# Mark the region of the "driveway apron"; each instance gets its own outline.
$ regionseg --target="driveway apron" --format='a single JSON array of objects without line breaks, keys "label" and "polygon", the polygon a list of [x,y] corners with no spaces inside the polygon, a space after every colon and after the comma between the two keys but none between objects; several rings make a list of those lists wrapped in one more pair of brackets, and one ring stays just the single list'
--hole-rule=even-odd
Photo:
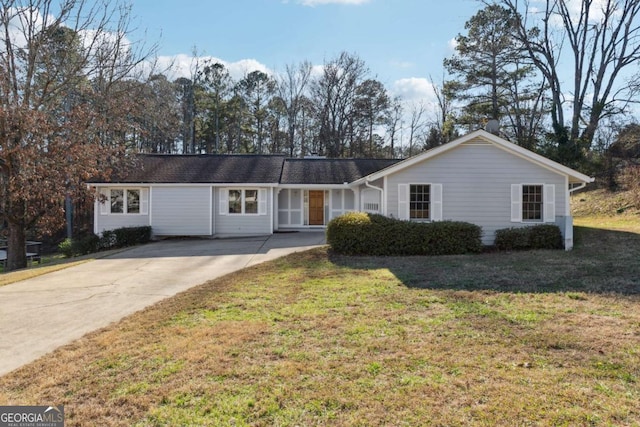
[{"label": "driveway apron", "polygon": [[0,376],[30,362],[57,348],[159,301],[207,281],[241,269],[295,252],[325,244],[324,232],[300,232],[250,238],[165,240],[127,250],[114,255],[27,280],[0,287]]}]

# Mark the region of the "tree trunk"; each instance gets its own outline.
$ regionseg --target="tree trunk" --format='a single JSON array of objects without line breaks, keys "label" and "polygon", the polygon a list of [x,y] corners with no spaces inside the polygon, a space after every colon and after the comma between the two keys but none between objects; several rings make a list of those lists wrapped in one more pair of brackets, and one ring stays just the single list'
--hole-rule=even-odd
[{"label": "tree trunk", "polygon": [[25,251],[26,243],[25,227],[20,223],[16,223],[9,221],[8,226],[9,231],[8,236],[7,270],[10,271],[22,268],[26,268],[27,266],[26,249]]}]

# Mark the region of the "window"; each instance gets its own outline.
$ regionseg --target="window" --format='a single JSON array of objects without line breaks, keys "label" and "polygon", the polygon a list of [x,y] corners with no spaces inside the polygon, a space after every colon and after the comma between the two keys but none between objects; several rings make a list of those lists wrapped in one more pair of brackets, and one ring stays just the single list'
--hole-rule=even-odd
[{"label": "window", "polygon": [[127,213],[140,213],[140,194],[139,190],[127,190]]},{"label": "window", "polygon": [[258,189],[230,189],[228,192],[228,214],[258,214],[259,209],[258,204]]},{"label": "window", "polygon": [[110,213],[115,214],[140,214],[140,189],[110,189]]},{"label": "window", "polygon": [[543,185],[522,185],[522,221],[542,221],[543,217]]},{"label": "window", "polygon": [[245,190],[245,214],[258,214],[258,190]]},{"label": "window", "polygon": [[511,184],[511,222],[537,222],[554,223],[556,220],[555,184]]},{"label": "window", "polygon": [[430,219],[430,185],[410,185],[409,212],[409,219]]},{"label": "window", "polygon": [[242,190],[229,190],[229,214],[242,214]]},{"label": "window", "polygon": [[[439,221],[443,221],[443,184],[437,183],[427,183],[418,184],[398,183],[398,218],[402,220]],[[383,205],[382,209],[385,209]]]},{"label": "window", "polygon": [[124,190],[116,190],[112,189],[110,194],[111,208],[111,213],[124,213]]}]

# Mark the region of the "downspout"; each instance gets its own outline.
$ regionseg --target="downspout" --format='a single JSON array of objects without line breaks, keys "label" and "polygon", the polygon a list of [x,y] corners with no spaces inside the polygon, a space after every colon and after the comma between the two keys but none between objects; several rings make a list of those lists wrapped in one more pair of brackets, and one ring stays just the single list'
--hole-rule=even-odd
[{"label": "downspout", "polygon": [[[567,216],[565,218],[563,228],[564,229],[563,234],[565,250],[568,251],[573,248],[573,219],[569,212],[567,212]],[[573,192],[580,189],[584,188],[588,183],[582,182],[576,186],[568,189],[569,196]],[[567,209],[569,209],[569,201],[567,201]]]},{"label": "downspout", "polygon": [[379,210],[382,215],[383,215],[387,214],[383,211],[382,207],[383,205],[383,199],[384,191],[382,188],[374,186],[371,184],[369,182],[366,178],[364,183],[367,188],[369,188],[380,191],[380,206]]}]

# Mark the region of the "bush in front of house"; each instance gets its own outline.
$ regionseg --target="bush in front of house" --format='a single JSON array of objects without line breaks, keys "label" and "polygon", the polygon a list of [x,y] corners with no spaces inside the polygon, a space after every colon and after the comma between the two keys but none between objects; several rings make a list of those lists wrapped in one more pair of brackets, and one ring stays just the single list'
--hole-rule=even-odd
[{"label": "bush in front of house", "polygon": [[94,234],[88,234],[77,239],[73,239],[73,245],[72,243],[73,250],[76,255],[83,255],[96,252],[100,250],[100,237]]},{"label": "bush in front of house", "polygon": [[427,223],[419,222],[403,221],[375,214],[370,214],[359,212],[351,212],[333,219],[327,226],[327,242],[336,253],[351,255],[442,255],[478,252],[482,249],[480,227],[471,223],[447,221]]},{"label": "bush in front of house", "polygon": [[105,230],[101,236],[91,234],[71,239],[67,238],[58,245],[59,251],[67,258],[96,252],[102,250],[114,249],[139,244],[148,243],[151,239],[151,226],[143,226],[141,227],[128,227],[111,230]]},{"label": "bush in front of house", "polygon": [[120,228],[113,230],[115,235],[116,247],[123,247],[130,246],[138,244],[148,243],[151,239],[151,226],[142,226],[140,227],[130,227]]},{"label": "bush in front of house", "polygon": [[557,225],[549,224],[542,224],[534,226],[502,229],[496,231],[495,245],[498,250],[518,250],[541,249],[560,249],[564,248],[561,230]]}]

